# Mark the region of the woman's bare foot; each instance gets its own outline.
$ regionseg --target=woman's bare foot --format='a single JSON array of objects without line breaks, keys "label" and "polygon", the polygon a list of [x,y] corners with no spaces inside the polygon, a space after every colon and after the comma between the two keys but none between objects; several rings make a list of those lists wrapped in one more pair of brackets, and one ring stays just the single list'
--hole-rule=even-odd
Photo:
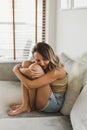
[{"label": "woman's bare foot", "polygon": [[21,107],[22,104],[16,104],[18,105],[14,105],[10,106],[11,111],[12,110],[15,110],[20,107]]},{"label": "woman's bare foot", "polygon": [[[11,110],[15,110],[22,106],[22,104],[14,104],[16,105],[11,105],[10,108]],[[34,105],[31,109],[31,111],[34,111],[35,109]]]},{"label": "woman's bare foot", "polygon": [[24,112],[30,112],[31,110],[31,108],[30,107],[26,107],[26,109],[24,106],[20,106],[20,107],[14,110],[10,110],[8,113],[9,116],[14,116],[20,114]]}]

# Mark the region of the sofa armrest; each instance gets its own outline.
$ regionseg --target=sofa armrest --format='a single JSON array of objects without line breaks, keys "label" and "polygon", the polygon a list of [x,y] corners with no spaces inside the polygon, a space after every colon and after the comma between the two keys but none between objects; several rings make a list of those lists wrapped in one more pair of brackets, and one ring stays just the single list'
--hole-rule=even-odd
[{"label": "sofa armrest", "polygon": [[73,128],[73,130],[86,130],[87,128],[87,83],[82,90],[75,103],[71,111],[70,115],[71,121]]}]

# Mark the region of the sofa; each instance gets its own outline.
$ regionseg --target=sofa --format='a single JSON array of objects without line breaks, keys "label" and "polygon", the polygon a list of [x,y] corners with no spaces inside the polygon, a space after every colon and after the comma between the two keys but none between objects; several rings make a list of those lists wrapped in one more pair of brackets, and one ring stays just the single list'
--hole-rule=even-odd
[{"label": "sofa", "polygon": [[10,105],[15,104],[20,104],[22,101],[22,96],[21,85],[19,81],[14,74],[12,70],[14,66],[21,62],[16,61],[2,62],[0,62],[0,129],[5,130],[13,129],[14,130],[30,130],[28,129],[37,130],[62,130],[86,130],[87,128],[87,111],[86,107],[87,101],[86,99],[87,95],[87,53],[85,53],[81,56],[79,58],[73,59],[64,53],[60,53],[62,54],[59,56],[62,63],[64,64],[66,72],[68,73],[68,87],[65,96],[65,100],[60,112],[54,113],[45,113],[36,111],[28,113],[23,113],[19,115],[10,117],[11,116],[8,116],[7,112],[10,108]]}]

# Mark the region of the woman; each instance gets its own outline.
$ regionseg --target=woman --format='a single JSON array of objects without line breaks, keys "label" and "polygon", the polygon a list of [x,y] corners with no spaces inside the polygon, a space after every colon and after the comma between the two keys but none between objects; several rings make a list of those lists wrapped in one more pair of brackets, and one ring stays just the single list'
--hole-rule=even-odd
[{"label": "woman", "polygon": [[55,54],[53,50],[48,44],[42,42],[38,42],[34,47],[32,52],[34,61],[25,61],[21,64],[23,65],[16,65],[13,70],[15,74],[21,82],[22,87],[23,91],[23,100],[21,105],[17,105],[11,106],[11,110],[8,113],[8,115],[13,116],[19,114],[23,112],[29,112],[35,109],[46,112],[56,112],[60,110],[62,106],[64,99],[64,95],[66,91],[67,85],[67,74],[64,69],[64,66],[60,63],[59,59]]}]

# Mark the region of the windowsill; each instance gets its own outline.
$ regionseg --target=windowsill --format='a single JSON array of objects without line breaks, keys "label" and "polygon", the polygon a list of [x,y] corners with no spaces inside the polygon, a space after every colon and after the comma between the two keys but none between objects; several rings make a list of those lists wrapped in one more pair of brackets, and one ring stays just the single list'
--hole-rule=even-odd
[{"label": "windowsill", "polygon": [[6,63],[10,62],[14,63],[17,62],[21,62],[27,60],[32,60],[32,56],[29,56],[29,58],[23,59],[16,59],[16,60],[8,58],[0,57],[0,63],[3,63],[8,62]]}]

